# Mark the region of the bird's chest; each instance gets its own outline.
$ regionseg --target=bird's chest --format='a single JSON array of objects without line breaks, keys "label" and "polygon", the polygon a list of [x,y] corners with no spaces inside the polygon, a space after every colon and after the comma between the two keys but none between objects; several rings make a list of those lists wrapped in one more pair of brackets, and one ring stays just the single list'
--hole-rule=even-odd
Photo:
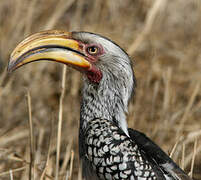
[{"label": "bird's chest", "polygon": [[[83,165],[85,169],[87,165],[92,167],[89,168],[93,171],[93,173],[97,175],[98,179],[128,179],[135,180],[133,179],[145,180],[149,179],[151,180],[156,178],[152,168],[147,161],[143,159],[137,145],[126,136],[123,131],[118,128],[115,124],[109,121],[100,119],[96,119],[89,122],[86,129],[84,133],[84,137],[83,141],[84,145],[85,153],[81,159],[85,159]],[[85,173],[85,174],[87,178],[87,173]]]}]

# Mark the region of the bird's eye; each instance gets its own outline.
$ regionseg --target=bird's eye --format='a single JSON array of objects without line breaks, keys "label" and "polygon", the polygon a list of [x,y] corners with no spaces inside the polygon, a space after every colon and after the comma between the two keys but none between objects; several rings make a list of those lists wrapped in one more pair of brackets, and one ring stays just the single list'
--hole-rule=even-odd
[{"label": "bird's eye", "polygon": [[87,48],[87,52],[92,55],[94,55],[98,54],[99,49],[97,49],[99,48],[95,46],[91,46]]}]

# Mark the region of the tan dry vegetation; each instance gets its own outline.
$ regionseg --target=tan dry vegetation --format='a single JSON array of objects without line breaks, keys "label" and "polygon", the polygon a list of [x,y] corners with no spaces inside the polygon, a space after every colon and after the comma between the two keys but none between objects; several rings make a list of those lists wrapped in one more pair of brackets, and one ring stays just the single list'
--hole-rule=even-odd
[{"label": "tan dry vegetation", "polygon": [[[0,0],[0,7],[0,179],[18,179],[25,180],[31,177],[37,179],[53,179],[57,176],[61,179],[81,179],[79,170],[78,151],[78,130],[81,82],[81,74],[67,67],[66,77],[65,84],[65,89],[62,85],[62,72],[63,66],[59,64],[43,62],[28,65],[9,75],[6,71],[9,55],[16,45],[26,36],[32,33],[46,29],[63,29],[69,31],[75,30],[90,31],[102,34],[112,39],[128,51],[134,62],[134,67],[138,84],[134,100],[130,103],[128,121],[129,126],[145,133],[159,145],[165,151],[170,154],[177,163],[196,180],[201,180],[201,44],[201,0],[177,0],[173,1],[163,0],[109,0],[76,0],[42,0]],[[62,125],[60,132],[61,136],[57,145],[57,131],[59,118]],[[56,153],[59,146],[61,147],[60,153]],[[61,97],[62,86],[64,90]],[[55,159],[60,156],[59,161]]]}]

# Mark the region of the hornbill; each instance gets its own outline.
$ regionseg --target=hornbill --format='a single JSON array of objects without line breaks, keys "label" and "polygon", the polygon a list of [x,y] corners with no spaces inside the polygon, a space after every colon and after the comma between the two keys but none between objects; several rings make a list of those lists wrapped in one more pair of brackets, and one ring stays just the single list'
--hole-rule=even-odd
[{"label": "hornbill", "polygon": [[126,52],[116,44],[103,36],[87,32],[68,32],[56,30],[50,30],[37,33],[27,38],[17,46],[11,55],[7,70],[12,71],[23,65],[34,61],[45,60],[54,61],[66,64],[83,73],[84,79],[81,104],[80,117],[79,144],[79,153],[83,169],[83,176],[88,180],[94,180],[105,179],[109,180],[114,179],[147,180],[191,180],[169,157],[165,152],[146,136],[143,133],[127,128],[126,116],[128,109],[128,103],[131,98],[136,83],[130,59]]}]

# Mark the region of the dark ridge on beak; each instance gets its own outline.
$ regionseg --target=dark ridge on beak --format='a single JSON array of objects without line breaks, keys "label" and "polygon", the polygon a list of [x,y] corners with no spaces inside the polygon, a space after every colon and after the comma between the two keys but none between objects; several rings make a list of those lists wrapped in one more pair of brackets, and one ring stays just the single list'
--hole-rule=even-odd
[{"label": "dark ridge on beak", "polygon": [[[34,54],[39,53],[46,51],[48,51],[48,48],[58,48],[63,49],[65,50],[74,52],[84,57],[86,56],[82,53],[74,49],[68,47],[57,45],[46,45],[44,46],[39,46],[29,50],[23,54],[15,61],[9,61],[8,64],[7,69],[8,73],[10,73],[17,69],[18,68],[15,68],[16,65],[22,61],[27,57]],[[37,59],[39,60],[35,60],[37,61],[44,60],[42,59]],[[47,60],[51,60],[49,59],[44,59]],[[27,62],[26,64],[28,64]]]}]

